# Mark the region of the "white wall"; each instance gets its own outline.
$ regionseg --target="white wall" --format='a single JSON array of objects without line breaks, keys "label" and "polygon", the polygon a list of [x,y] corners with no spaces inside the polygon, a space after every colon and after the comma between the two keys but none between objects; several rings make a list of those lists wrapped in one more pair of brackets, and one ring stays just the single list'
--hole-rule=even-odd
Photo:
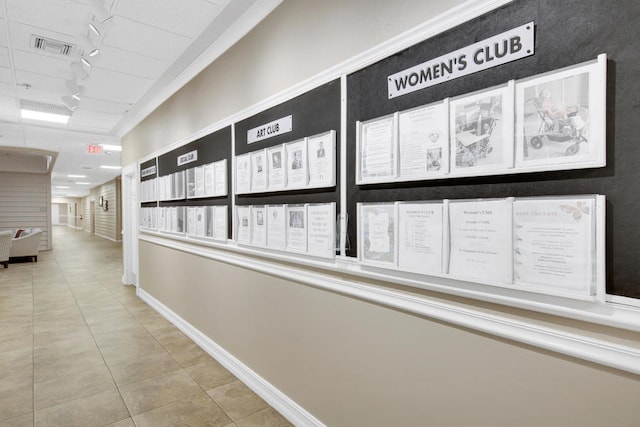
[{"label": "white wall", "polygon": [[[449,425],[498,426],[635,425],[640,418],[640,377],[540,349],[385,305],[313,286],[292,278],[285,279],[250,268],[259,258],[241,254],[247,268],[224,261],[226,250],[209,250],[222,260],[212,260],[165,246],[162,241],[142,237],[140,244],[140,288],[223,348],[319,420],[328,426],[380,426]],[[215,63],[199,75],[124,138],[123,164],[129,164],[327,69],[460,3],[448,1],[285,0],[270,16]],[[408,298],[455,304],[462,311],[470,309],[489,315],[525,321],[535,325],[637,346],[640,334],[386,284],[328,272],[318,272],[323,281],[348,280],[372,290],[394,289]]]}]

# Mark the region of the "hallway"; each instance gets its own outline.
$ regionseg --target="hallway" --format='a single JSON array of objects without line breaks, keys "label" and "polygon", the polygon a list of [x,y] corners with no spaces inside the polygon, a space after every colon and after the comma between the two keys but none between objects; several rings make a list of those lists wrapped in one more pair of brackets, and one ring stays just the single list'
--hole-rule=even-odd
[{"label": "hallway", "polygon": [[137,297],[134,287],[121,285],[122,253],[120,244],[63,226],[54,226],[53,231],[53,251],[39,252],[38,263],[17,263],[0,270],[0,426],[151,426],[290,426],[285,419],[176,328]]}]

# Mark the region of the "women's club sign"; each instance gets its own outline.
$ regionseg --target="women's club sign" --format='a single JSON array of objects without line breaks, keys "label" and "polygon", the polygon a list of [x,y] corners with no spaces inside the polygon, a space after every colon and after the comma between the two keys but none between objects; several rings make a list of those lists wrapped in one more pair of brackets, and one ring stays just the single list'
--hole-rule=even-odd
[{"label": "women's club sign", "polygon": [[460,77],[520,59],[534,54],[534,21],[524,25],[420,64],[394,74],[388,77],[388,99],[393,98]]}]

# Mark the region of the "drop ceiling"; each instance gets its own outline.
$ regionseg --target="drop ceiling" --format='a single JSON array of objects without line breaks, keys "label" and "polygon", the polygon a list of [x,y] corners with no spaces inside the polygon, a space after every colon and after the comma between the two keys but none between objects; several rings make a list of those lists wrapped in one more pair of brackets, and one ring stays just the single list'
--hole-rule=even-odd
[{"label": "drop ceiling", "polygon": [[[52,197],[83,197],[93,188],[121,175],[119,170],[104,169],[100,166],[121,166],[120,151],[107,149],[97,154],[88,154],[88,147],[103,144],[119,146],[121,137],[174,92],[185,79],[185,73],[194,74],[213,60],[204,54],[225,35],[233,32],[238,39],[281,2],[275,0],[0,0],[0,150],[20,150],[25,153],[51,153]],[[66,125],[21,119],[20,107],[26,103],[34,103],[42,108],[63,111],[71,117]],[[71,98],[70,88],[74,85],[83,86],[79,101]],[[100,26],[104,11],[114,18],[106,26]],[[87,56],[91,46],[97,46],[101,52],[93,57]],[[89,30],[89,22],[98,23],[99,36]],[[70,100],[78,104],[73,112],[67,105]],[[81,55],[91,63],[91,68],[81,62]],[[85,178],[73,178],[68,175],[85,175]]]}]

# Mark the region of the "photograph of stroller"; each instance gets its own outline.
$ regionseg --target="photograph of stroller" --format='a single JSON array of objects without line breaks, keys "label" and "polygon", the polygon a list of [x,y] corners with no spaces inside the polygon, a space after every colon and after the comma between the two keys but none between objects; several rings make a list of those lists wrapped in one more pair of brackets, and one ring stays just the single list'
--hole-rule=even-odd
[{"label": "photograph of stroller", "polygon": [[463,111],[459,112],[456,116],[456,131],[455,135],[456,143],[456,165],[459,167],[471,167],[476,166],[481,159],[487,157],[493,150],[490,140],[493,130],[496,125],[495,112],[491,111],[496,107],[492,102],[477,102],[466,105]]},{"label": "photograph of stroller", "polygon": [[545,138],[549,141],[569,144],[564,151],[564,155],[569,156],[577,154],[580,150],[581,143],[587,143],[588,108],[577,105],[570,107],[565,110],[560,109],[554,104],[550,93],[548,89],[544,89],[540,91],[539,96],[527,99],[527,103],[533,106],[540,121],[534,135],[529,138],[529,142],[532,148],[537,149],[542,148],[545,143]]}]

